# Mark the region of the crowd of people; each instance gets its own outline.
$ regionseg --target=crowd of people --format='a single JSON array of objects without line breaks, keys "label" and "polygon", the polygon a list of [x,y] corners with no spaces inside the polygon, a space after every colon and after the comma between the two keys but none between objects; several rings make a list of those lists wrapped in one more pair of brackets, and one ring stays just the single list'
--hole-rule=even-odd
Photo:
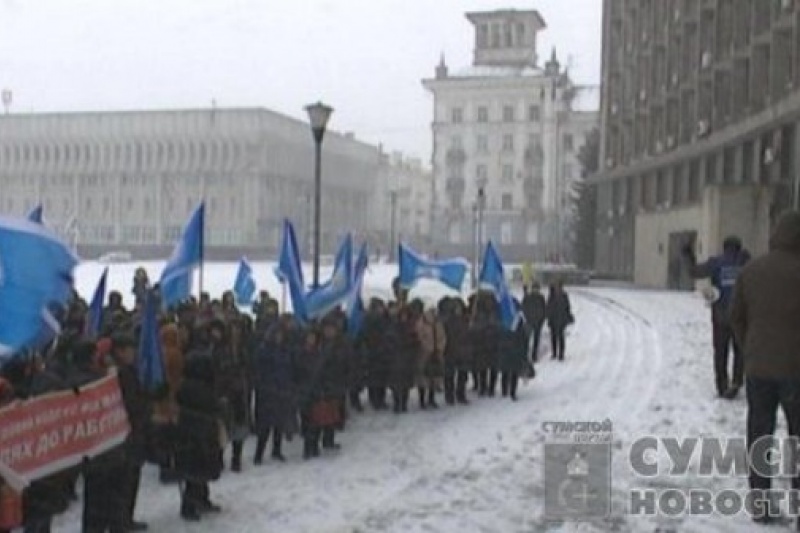
[{"label": "crowd of people", "polygon": [[148,525],[134,519],[141,469],[146,462],[158,465],[161,483],[181,483],[181,517],[188,521],[200,521],[205,514],[221,511],[210,497],[209,483],[218,479],[227,467],[232,473],[242,472],[244,439],[255,436],[254,465],[262,464],[269,444],[271,460],[284,461],[283,442],[297,434],[302,442],[304,460],[313,460],[328,450],[339,449],[336,437],[350,414],[368,407],[401,415],[407,412],[415,390],[419,410],[438,409],[442,400],[449,406],[469,404],[469,386],[478,397],[494,397],[498,393],[516,402],[519,380],[533,378],[543,324],[547,324],[552,336],[552,359],[565,360],[564,331],[574,320],[568,296],[559,282],[552,285],[546,299],[537,284],[526,285],[520,307],[525,318],[513,329],[503,327],[494,294],[478,292],[465,301],[457,297],[444,297],[433,308],[413,299],[394,280],[394,301],[370,300],[357,335],[349,330],[345,313],[336,310],[311,325],[300,325],[292,315],[280,312],[278,302],[263,291],[249,313],[240,311],[231,292],[214,301],[206,293],[158,317],[164,382],[151,390],[140,383],[136,368],[143,309],[148,298],[158,298],[158,287],[151,287],[144,270],[138,270],[134,282],[135,308],[126,310],[121,293],[110,292],[98,339],[84,336],[88,307],[77,295],[63,318],[63,334],[46,350],[16,358],[1,369],[0,403],[60,390],[76,391],[116,370],[131,430],[124,444],[65,471],[34,482],[21,494],[22,520],[26,533],[49,533],[52,520],[78,498],[78,481],[83,480],[83,533],[141,531]]}]

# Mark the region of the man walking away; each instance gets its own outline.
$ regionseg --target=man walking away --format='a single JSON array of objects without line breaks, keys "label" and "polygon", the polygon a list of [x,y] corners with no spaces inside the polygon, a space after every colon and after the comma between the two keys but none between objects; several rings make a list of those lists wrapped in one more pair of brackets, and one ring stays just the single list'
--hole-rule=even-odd
[{"label": "man walking away", "polygon": [[538,282],[534,282],[530,285],[530,289],[526,284],[524,291],[525,291],[521,306],[529,332],[533,337],[533,349],[531,357],[534,364],[537,360],[542,328],[546,315],[546,300],[540,290],[540,286]]},{"label": "man walking away", "polygon": [[[732,300],[730,323],[736,339],[742,348],[747,379],[746,393],[748,405],[747,426],[748,445],[753,452],[762,447],[753,447],[760,437],[773,435],[776,424],[776,412],[779,405],[784,411],[790,437],[800,438],[800,320],[800,212],[794,211],[782,216],[770,241],[770,252],[753,261],[742,270],[736,282]],[[771,479],[762,475],[768,467],[769,457],[762,453],[755,453],[752,460],[763,464],[751,464],[749,480],[751,489],[770,489]],[[766,523],[770,518],[763,508],[756,511],[755,520]],[[792,489],[800,489],[800,478],[796,476],[792,478]]]},{"label": "man walking away", "polygon": [[[709,278],[719,296],[712,305],[712,324],[714,355],[714,366],[717,391],[719,396],[729,399],[735,398],[743,382],[743,362],[738,343],[734,339],[729,320],[730,303],[738,274],[749,259],[749,254],[743,249],[741,240],[735,236],[730,236],[723,241],[723,254],[708,259],[705,263],[698,264],[691,246],[685,247],[683,251],[689,262],[692,276],[697,279]],[[731,382],[728,377],[728,367],[729,353],[733,351],[733,374]]]}]

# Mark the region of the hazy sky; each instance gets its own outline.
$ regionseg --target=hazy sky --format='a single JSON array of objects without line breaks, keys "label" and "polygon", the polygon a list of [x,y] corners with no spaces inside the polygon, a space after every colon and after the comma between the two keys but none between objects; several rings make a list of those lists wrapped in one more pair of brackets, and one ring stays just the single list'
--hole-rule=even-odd
[{"label": "hazy sky", "polygon": [[472,60],[473,32],[463,12],[499,8],[538,9],[549,26],[540,36],[540,56],[548,57],[552,46],[556,44],[563,64],[571,56],[573,77],[581,84],[599,82],[602,0],[69,0],[0,0],[0,86],[14,90],[13,112],[207,107],[215,98],[219,107],[265,106],[291,116],[305,118],[304,104],[320,99],[336,108],[330,126],[339,131],[355,131],[357,137],[429,159],[432,98],[421,86],[420,79],[430,76],[443,51],[452,70],[467,66]]}]

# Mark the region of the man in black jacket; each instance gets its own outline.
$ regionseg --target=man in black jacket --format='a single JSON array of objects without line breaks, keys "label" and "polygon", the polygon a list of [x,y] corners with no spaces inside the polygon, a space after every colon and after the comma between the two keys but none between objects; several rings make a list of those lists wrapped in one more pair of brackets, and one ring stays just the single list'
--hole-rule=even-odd
[{"label": "man in black jacket", "polygon": [[546,313],[546,302],[545,298],[540,291],[540,286],[537,282],[533,282],[530,287],[525,286],[524,291],[524,296],[521,305],[525,320],[529,329],[529,334],[533,336],[533,349],[531,357],[533,362],[537,362],[541,333]]}]

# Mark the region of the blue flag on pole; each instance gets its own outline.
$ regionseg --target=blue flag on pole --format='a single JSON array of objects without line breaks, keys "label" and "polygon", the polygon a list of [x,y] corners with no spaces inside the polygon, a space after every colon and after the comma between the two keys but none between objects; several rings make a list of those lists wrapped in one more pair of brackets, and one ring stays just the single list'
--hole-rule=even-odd
[{"label": "blue flag on pole", "polygon": [[104,304],[105,300],[108,269],[106,267],[99,281],[95,291],[88,310],[88,314],[85,331],[85,334],[91,338],[96,338],[100,332],[102,321]]},{"label": "blue flag on pole", "polygon": [[353,262],[352,237],[349,233],[343,241],[337,253],[333,272],[330,280],[318,288],[311,291],[305,298],[305,308],[308,318],[312,320],[324,317],[328,313],[343,303],[351,292],[353,285]]},{"label": "blue flag on pole", "polygon": [[192,277],[194,270],[203,260],[203,250],[204,218],[205,206],[202,202],[195,210],[185,228],[183,233],[161,275],[160,282],[160,288],[163,305],[167,308],[188,299],[191,293]]},{"label": "blue flag on pole", "polygon": [[479,277],[479,288],[490,291],[494,294],[500,308],[501,320],[505,328],[512,331],[516,330],[523,316],[517,303],[510,291],[506,282],[503,263],[491,239],[487,245]]},{"label": "blue flag on pole", "polygon": [[468,267],[466,260],[459,258],[444,260],[427,260],[420,257],[406,245],[400,243],[399,250],[399,278],[401,287],[409,289],[420,279],[430,279],[440,282],[454,290],[461,292]]},{"label": "blue flag on pole", "polygon": [[348,334],[351,338],[355,338],[360,331],[363,323],[364,309],[362,294],[363,281],[368,264],[368,248],[366,243],[362,243],[354,269],[354,277],[353,288],[346,304],[347,316],[347,324]]},{"label": "blue flag on pole", "polygon": [[165,373],[163,364],[162,349],[159,327],[157,317],[157,299],[152,292],[148,292],[145,303],[140,335],[137,365],[140,382],[146,390],[153,391],[160,387],[165,381]]},{"label": "blue flag on pole", "polygon": [[251,305],[253,301],[253,297],[256,291],[256,284],[253,275],[253,269],[245,257],[240,260],[239,267],[235,281],[233,291],[235,298],[237,304],[243,306]]},{"label": "blue flag on pole", "polygon": [[293,226],[287,218],[284,223],[278,263],[275,269],[276,276],[280,282],[287,285],[292,304],[294,318],[301,323],[308,322],[305,306],[304,284],[299,252]]},{"label": "blue flag on pole", "polygon": [[43,328],[48,328],[57,334],[60,329],[49,309],[65,306],[72,295],[73,270],[79,261],[66,244],[52,232],[42,225],[23,219],[0,217],[0,364],[24,349],[32,347],[43,334]]},{"label": "blue flag on pole", "polygon": [[40,204],[36,206],[28,213],[27,218],[30,221],[35,223],[42,224],[43,222],[43,206]]}]

